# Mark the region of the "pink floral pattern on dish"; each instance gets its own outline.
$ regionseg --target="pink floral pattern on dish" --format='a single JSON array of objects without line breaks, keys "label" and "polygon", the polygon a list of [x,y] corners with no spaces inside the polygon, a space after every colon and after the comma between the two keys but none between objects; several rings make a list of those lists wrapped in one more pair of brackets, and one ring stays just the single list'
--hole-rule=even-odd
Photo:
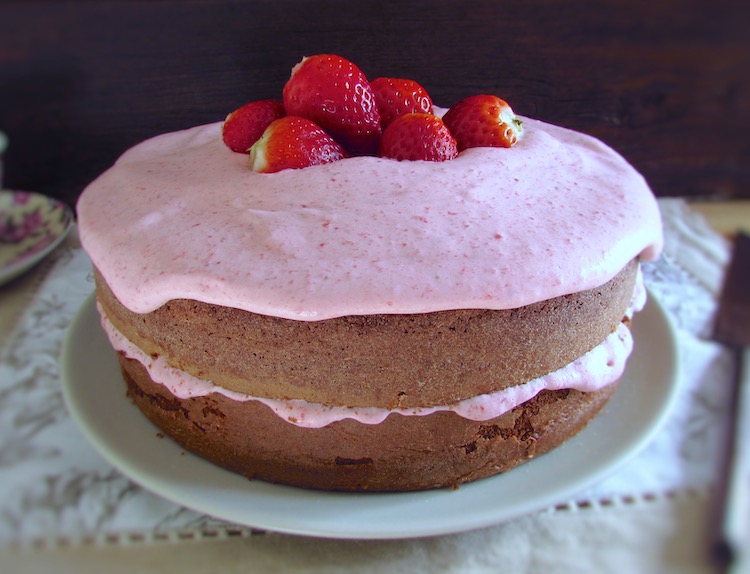
[{"label": "pink floral pattern on dish", "polygon": [[73,220],[72,212],[66,205],[54,199],[39,194],[20,191],[0,191],[0,269],[13,266],[48,249],[65,235]]}]

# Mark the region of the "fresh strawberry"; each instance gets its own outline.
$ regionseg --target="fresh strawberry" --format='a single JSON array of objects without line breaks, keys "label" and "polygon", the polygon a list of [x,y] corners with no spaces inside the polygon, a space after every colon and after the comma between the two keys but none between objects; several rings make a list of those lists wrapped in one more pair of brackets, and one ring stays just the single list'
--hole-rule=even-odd
[{"label": "fresh strawberry", "polygon": [[397,78],[381,77],[370,82],[381,119],[381,125],[384,130],[396,117],[409,113],[433,113],[433,102],[426,90],[414,80]]},{"label": "fresh strawberry", "polygon": [[409,113],[398,117],[389,124],[382,134],[380,145],[380,156],[400,160],[414,160],[443,161],[455,158],[458,153],[456,141],[441,119],[434,115],[426,113]]},{"label": "fresh strawberry", "polygon": [[450,108],[443,118],[444,122],[458,142],[459,151],[472,147],[511,147],[517,143],[523,132],[522,121],[516,116],[507,102],[494,95],[481,95],[469,96]]},{"label": "fresh strawberry", "polygon": [[272,173],[287,169],[297,169],[332,162],[346,157],[345,150],[321,128],[310,120],[295,116],[287,116],[273,121],[258,140],[250,149],[250,166],[253,171],[265,173]]},{"label": "fresh strawberry", "polygon": [[325,130],[349,152],[353,154],[366,154],[375,152],[381,131],[379,113],[372,90],[363,72],[353,63],[337,55],[323,54],[304,58],[292,69],[291,76],[282,90],[284,106],[288,114],[304,117],[313,121]]},{"label": "fresh strawberry", "polygon": [[285,115],[283,104],[280,100],[269,99],[253,101],[230,113],[225,120],[222,127],[222,137],[225,144],[233,151],[243,153],[249,153],[249,149],[261,136],[271,122]]}]

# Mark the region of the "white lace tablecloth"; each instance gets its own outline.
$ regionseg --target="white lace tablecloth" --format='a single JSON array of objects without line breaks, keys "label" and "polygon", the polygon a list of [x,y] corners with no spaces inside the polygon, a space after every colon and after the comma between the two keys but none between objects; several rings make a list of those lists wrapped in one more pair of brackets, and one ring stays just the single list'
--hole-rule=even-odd
[{"label": "white lace tablecloth", "polygon": [[[87,552],[107,552],[111,572],[120,559],[131,568],[136,558],[177,571],[199,571],[201,563],[223,564],[226,572],[257,566],[258,571],[328,572],[357,570],[371,572],[497,572],[501,567],[512,572],[710,572],[703,546],[706,510],[718,463],[718,440],[727,408],[731,368],[729,353],[708,338],[730,245],[680,200],[664,199],[660,202],[665,224],[666,250],[659,262],[643,266],[647,285],[667,310],[677,331],[681,386],[677,402],[663,430],[639,455],[594,487],[554,507],[494,527],[446,536],[404,541],[351,541],[317,540],[256,531],[201,515],[147,492],[111,467],[86,441],[67,412],[61,393],[58,358],[64,333],[86,297],[93,291],[90,261],[73,238],[53,254],[44,275],[0,349],[0,565],[4,557],[17,567],[27,560],[43,569],[45,564],[59,568],[61,555],[74,562]],[[1,291],[0,304],[7,304]]]}]

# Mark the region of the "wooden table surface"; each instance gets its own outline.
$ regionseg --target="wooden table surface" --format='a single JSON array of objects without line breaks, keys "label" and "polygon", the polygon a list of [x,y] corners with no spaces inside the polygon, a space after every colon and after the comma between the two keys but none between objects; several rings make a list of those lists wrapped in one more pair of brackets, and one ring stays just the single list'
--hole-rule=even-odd
[{"label": "wooden table surface", "polygon": [[704,2],[625,0],[595,3],[542,0],[402,0],[190,0],[156,0],[145,2],[70,0],[0,1],[0,127],[10,138],[5,167],[7,186],[44,193],[73,204],[83,188],[130,146],[149,136],[219,120],[248,100],[278,96],[294,64],[307,54],[336,52],[356,62],[369,77],[389,76],[414,78],[426,87],[436,103],[446,107],[473,93],[494,93],[508,100],[517,113],[595,135],[619,151],[645,176],[657,196],[750,198],[750,2],[723,0]]},{"label": "wooden table surface", "polygon": [[735,200],[731,201],[713,201],[691,202],[690,205],[692,209],[702,214],[713,228],[725,235],[729,236],[739,231],[750,233],[750,200]]}]

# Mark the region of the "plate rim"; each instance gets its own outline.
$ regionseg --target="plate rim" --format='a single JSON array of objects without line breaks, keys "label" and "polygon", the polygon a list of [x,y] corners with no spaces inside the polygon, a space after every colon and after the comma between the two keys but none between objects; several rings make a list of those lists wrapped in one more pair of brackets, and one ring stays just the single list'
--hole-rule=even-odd
[{"label": "plate rim", "polygon": [[19,259],[15,259],[9,265],[0,266],[0,286],[14,279],[33,267],[58,247],[67,236],[75,222],[75,216],[73,210],[65,203],[55,198],[36,192],[21,190],[2,188],[0,191],[0,195],[17,194],[24,194],[30,197],[46,199],[54,204],[55,208],[60,210],[66,215],[68,220],[63,230],[59,233],[42,249]]},{"label": "plate rim", "polygon": [[[647,305],[641,313],[657,325],[663,339],[661,343],[662,370],[666,380],[658,408],[654,408],[648,424],[635,433],[635,438],[620,448],[619,456],[610,457],[573,483],[567,482],[534,497],[505,503],[501,508],[484,508],[481,514],[454,514],[450,519],[427,522],[423,520],[391,521],[387,527],[380,523],[352,528],[350,515],[343,521],[332,521],[317,511],[320,505],[351,511],[363,519],[373,512],[379,517],[395,505],[430,511],[437,505],[450,509],[464,498],[494,493],[511,472],[519,481],[522,475],[541,471],[576,445],[584,449],[587,435],[594,433],[606,423],[623,392],[624,384],[595,419],[577,435],[556,449],[502,474],[464,485],[456,490],[448,489],[401,493],[330,493],[249,480],[217,466],[186,451],[168,437],[159,438],[158,450],[165,446],[180,452],[182,458],[216,479],[216,485],[191,486],[178,476],[162,477],[163,469],[143,469],[143,460],[135,461],[91,422],[91,416],[77,396],[81,383],[73,380],[77,351],[76,338],[84,328],[91,328],[92,317],[102,337],[106,338],[96,318],[95,293],[88,295],[66,333],[60,356],[61,378],[65,403],[80,430],[101,456],[126,476],[147,490],[196,512],[248,527],[289,534],[340,539],[401,539],[457,533],[493,525],[570,500],[573,496],[613,473],[644,448],[664,424],[676,400],[679,384],[678,348],[672,320],[650,290]],[[120,400],[126,402],[137,425],[144,425],[156,439],[159,430],[127,399],[118,368],[113,386],[118,385]],[[209,497],[190,499],[191,490],[202,488],[214,496],[228,495],[230,501],[250,501],[257,505],[249,511],[238,504],[212,503]],[[275,508],[284,509],[286,497],[294,501],[302,516],[281,518],[273,512]],[[634,353],[651,346],[637,344]],[[110,360],[116,365],[115,351],[111,350]],[[638,331],[639,315],[634,320],[634,329]],[[630,363],[623,378],[627,379]],[[243,492],[233,494],[235,488]]]}]

